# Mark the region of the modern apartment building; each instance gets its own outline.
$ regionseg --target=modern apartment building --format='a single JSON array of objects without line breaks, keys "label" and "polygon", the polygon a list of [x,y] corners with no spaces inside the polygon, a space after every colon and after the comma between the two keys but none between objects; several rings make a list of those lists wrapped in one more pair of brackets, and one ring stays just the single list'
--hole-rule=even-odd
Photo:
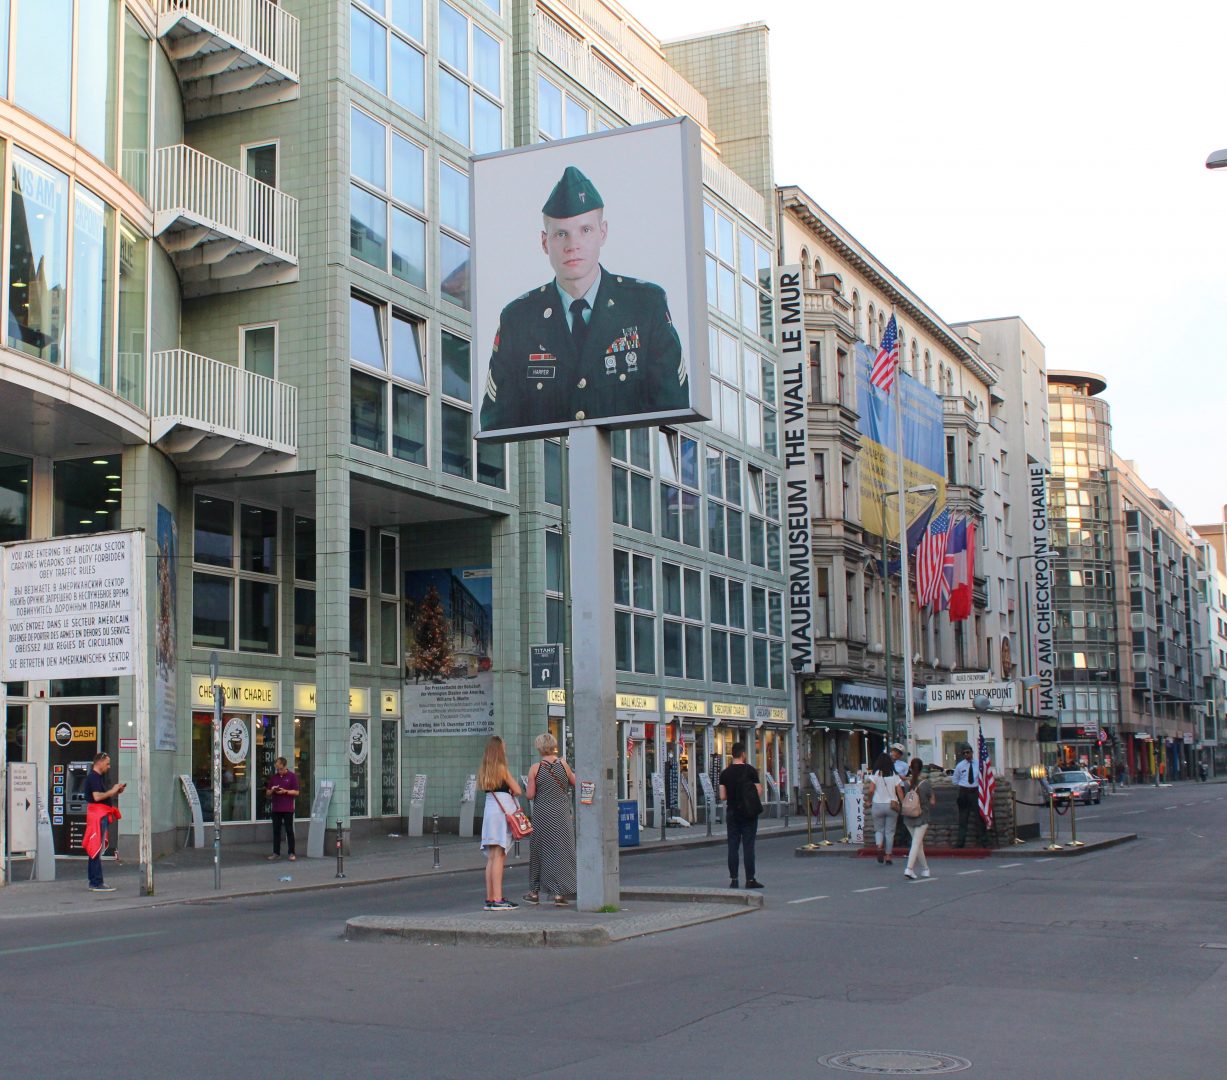
[{"label": "modern apartment building", "polygon": [[[155,850],[172,848],[193,791],[211,818],[212,654],[217,654],[229,731],[220,815],[234,837],[254,836],[268,813],[262,780],[279,754],[300,774],[304,816],[322,780],[334,784],[328,816],[373,831],[406,814],[417,775],[426,775],[425,808],[454,818],[489,729],[507,737],[514,766],[528,766],[532,736],[552,724],[564,735],[566,703],[528,688],[528,644],[562,639],[561,448],[558,441],[505,447],[472,440],[469,162],[473,154],[686,113],[702,125],[716,419],[684,429],[634,432],[616,440],[615,497],[621,792],[650,804],[650,773],[679,764],[679,812],[694,818],[700,772],[739,735],[777,786],[788,779],[790,744],[784,664],[775,349],[771,341],[771,183],[765,28],[758,26],[665,47],[617,5],[500,0],[13,0],[1,6],[0,129],[5,176],[0,403],[9,419],[0,457],[4,541],[140,527],[150,538],[145,619],[163,657],[151,708]],[[122,678],[9,684],[8,755],[48,770],[110,751],[120,778],[134,779],[132,686]],[[747,102],[763,120],[723,158],[720,144]],[[134,835],[138,818],[134,786],[122,798],[124,844]],[[56,850],[75,850],[65,821]]]},{"label": "modern apartment building", "polygon": [[1223,570],[1227,562],[1227,521],[1216,524],[1193,526],[1198,538],[1198,573],[1203,613],[1203,646],[1206,656],[1203,685],[1205,722],[1201,743],[1201,758],[1216,774],[1227,766],[1227,573]]}]

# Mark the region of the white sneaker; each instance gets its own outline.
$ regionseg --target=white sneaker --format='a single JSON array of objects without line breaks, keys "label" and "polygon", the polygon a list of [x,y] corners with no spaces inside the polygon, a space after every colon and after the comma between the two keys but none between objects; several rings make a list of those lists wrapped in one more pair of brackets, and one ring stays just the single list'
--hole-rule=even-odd
[{"label": "white sneaker", "polygon": [[930,878],[930,869],[926,868],[921,870],[920,874],[921,878]]},{"label": "white sneaker", "polygon": [[911,880],[916,880],[917,875],[913,870],[909,869],[905,869],[904,874],[904,878]]}]

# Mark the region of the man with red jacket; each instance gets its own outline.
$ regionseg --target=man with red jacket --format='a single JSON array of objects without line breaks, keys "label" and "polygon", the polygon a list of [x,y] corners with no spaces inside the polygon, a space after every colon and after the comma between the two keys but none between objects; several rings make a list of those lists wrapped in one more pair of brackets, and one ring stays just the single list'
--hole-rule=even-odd
[{"label": "man with red jacket", "polygon": [[126,783],[117,783],[107,788],[105,778],[111,764],[110,756],[105,753],[98,753],[85,781],[85,795],[87,803],[87,823],[83,843],[84,850],[88,857],[88,878],[90,891],[101,892],[115,892],[115,887],[104,885],[101,857],[109,845],[109,830],[111,819],[120,820],[121,814],[111,801],[126,788]]}]

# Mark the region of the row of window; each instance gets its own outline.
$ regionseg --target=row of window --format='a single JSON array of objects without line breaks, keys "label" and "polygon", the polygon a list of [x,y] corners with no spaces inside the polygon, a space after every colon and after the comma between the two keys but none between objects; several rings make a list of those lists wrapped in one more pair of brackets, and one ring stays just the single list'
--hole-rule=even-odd
[{"label": "row of window", "polygon": [[[350,383],[351,444],[420,466],[429,466],[429,394],[425,322],[418,317],[371,297],[353,294],[350,303],[349,333],[351,366]],[[442,472],[501,488],[506,487],[505,450],[501,444],[475,443],[472,437],[472,371],[470,341],[451,331],[439,329],[440,404],[437,424]]]},{"label": "row of window", "polygon": [[768,355],[740,343],[733,335],[709,325],[709,360],[711,379],[712,424],[725,433],[773,456],[779,453],[776,370],[775,362]]},{"label": "row of window", "polygon": [[[94,533],[118,528],[121,520],[122,496],[122,475],[120,454],[89,458],[56,460],[52,465],[52,535]],[[33,481],[33,460],[27,457],[0,452],[0,543],[31,539],[31,488]]]},{"label": "row of window", "polygon": [[[681,432],[666,428],[655,431],[659,480],[657,484],[658,532],[663,538],[779,572],[781,568],[779,477],[713,446],[703,447],[701,467],[699,441]],[[613,465],[613,522],[647,533],[654,533],[652,454],[653,428],[615,432],[610,443]],[[707,520],[701,518],[700,468],[706,481]]]},{"label": "row of window", "polygon": [[[440,132],[474,153],[485,153],[503,148],[503,105],[502,42],[453,5],[439,0],[437,27],[438,52],[436,117]],[[350,6],[350,53],[351,73],[420,119],[426,116],[426,54],[422,0],[394,0],[389,4],[378,2]]]},{"label": "row of window", "polygon": [[[0,92],[20,107],[64,133],[123,177],[143,197],[147,196],[149,167],[151,40],[121,0],[0,0]],[[10,44],[13,63],[9,71]]]},{"label": "row of window", "polygon": [[138,406],[144,406],[146,359],[146,287],[148,242],[136,227],[81,183],[18,147],[9,145],[11,205],[8,227],[8,268],[4,288],[6,345],[115,391]]}]

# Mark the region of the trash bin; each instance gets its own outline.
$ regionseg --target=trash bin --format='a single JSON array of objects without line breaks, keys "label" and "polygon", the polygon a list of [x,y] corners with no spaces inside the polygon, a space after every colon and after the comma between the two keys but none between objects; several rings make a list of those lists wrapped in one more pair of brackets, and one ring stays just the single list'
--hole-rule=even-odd
[{"label": "trash bin", "polygon": [[618,843],[620,848],[633,847],[639,846],[639,810],[637,800],[618,801]]}]

